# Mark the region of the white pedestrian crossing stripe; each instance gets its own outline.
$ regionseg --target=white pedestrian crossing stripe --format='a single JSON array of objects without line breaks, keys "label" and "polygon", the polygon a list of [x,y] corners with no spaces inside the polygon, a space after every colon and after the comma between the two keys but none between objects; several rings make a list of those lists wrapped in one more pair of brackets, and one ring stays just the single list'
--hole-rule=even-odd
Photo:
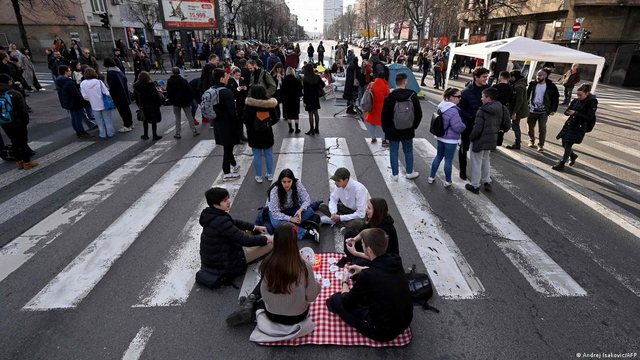
[{"label": "white pedestrian crossing stripe", "polygon": [[184,182],[189,178],[215,148],[215,142],[211,140],[202,140],[189,153],[172,167],[127,210],[90,244],[60,273],[42,290],[24,306],[24,310],[44,310],[76,307],[109,270],[116,260],[123,254],[181,187]]}]

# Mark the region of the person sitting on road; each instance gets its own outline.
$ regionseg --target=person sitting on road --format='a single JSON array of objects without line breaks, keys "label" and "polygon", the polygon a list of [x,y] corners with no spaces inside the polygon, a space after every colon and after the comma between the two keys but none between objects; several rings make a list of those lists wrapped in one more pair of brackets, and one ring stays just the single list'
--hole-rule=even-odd
[{"label": "person sitting on road", "polygon": [[[231,202],[229,193],[225,188],[215,187],[205,191],[206,202],[209,206],[202,211],[199,222],[203,229],[201,237],[200,248],[201,265],[202,269],[231,278],[244,274],[247,268],[247,264],[252,263],[270,252],[273,248],[272,244],[273,240],[272,236],[268,235],[266,227],[256,225],[241,220],[233,219],[229,213]],[[251,231],[259,233],[258,235],[249,234],[245,231]]]},{"label": "person sitting on road", "polygon": [[257,306],[264,310],[267,317],[272,322],[285,325],[293,325],[304,321],[308,315],[310,303],[314,301],[319,294],[321,289],[319,283],[315,280],[314,273],[310,265],[304,261],[298,250],[295,227],[292,223],[280,223],[274,233],[273,252],[263,260],[260,266],[261,279],[251,294],[241,301],[239,308],[227,317],[226,321],[229,326],[237,326],[251,322],[258,299],[264,300]]},{"label": "person sitting on road", "polygon": [[[405,331],[412,321],[413,313],[413,303],[400,256],[387,253],[388,237],[381,228],[364,229],[360,234],[364,253],[372,260],[369,266],[349,265],[347,271],[343,271],[342,288],[341,292],[333,294],[326,302],[328,310],[338,315],[344,321],[363,335],[377,341],[388,341],[392,340]],[[349,290],[348,280],[351,275],[358,275],[358,279],[353,287]]]},{"label": "person sitting on road", "polygon": [[279,175],[277,181],[269,188],[268,197],[269,219],[274,228],[284,222],[290,222],[298,226],[297,232],[298,240],[307,239],[319,242],[319,234],[312,226],[308,229],[299,226],[304,223],[315,226],[319,225],[319,219],[312,220],[317,217],[311,207],[311,199],[306,189],[300,180],[295,178],[293,172],[289,169],[283,169]]},{"label": "person sitting on road", "polygon": [[342,167],[337,169],[331,179],[335,182],[336,188],[331,194],[328,206],[324,204],[319,205],[319,211],[325,215],[320,217],[323,224],[336,225],[340,228],[347,227],[355,231],[359,231],[365,223],[365,218],[367,203],[370,198],[370,194],[364,185],[354,179],[350,179],[350,173],[348,169]]}]

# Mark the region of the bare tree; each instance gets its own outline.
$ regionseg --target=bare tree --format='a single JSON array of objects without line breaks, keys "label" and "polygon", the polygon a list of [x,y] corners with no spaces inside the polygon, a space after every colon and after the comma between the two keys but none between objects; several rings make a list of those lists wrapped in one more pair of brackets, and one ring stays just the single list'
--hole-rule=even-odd
[{"label": "bare tree", "polygon": [[[52,13],[57,15],[62,18],[64,14],[68,14],[71,7],[79,5],[79,1],[75,0],[40,0],[36,3],[32,0],[11,0],[11,2],[17,22],[23,47],[30,48],[26,29],[24,23],[22,8],[26,9],[28,14],[33,15],[42,12]],[[35,21],[38,16],[32,16]]]},{"label": "bare tree", "polygon": [[463,3],[463,8],[459,13],[458,18],[470,24],[475,25],[474,33],[486,33],[487,31],[488,20],[496,15],[503,17],[517,15],[521,14],[521,8],[525,7],[528,1],[529,0],[465,0]]},{"label": "bare tree", "polygon": [[160,13],[159,3],[155,0],[129,0],[127,3],[128,8],[131,19],[139,22],[143,25],[147,32],[153,40],[154,26],[159,23]]},{"label": "bare tree", "polygon": [[423,42],[424,36],[425,25],[432,11],[432,7],[433,3],[432,0],[403,0],[403,4],[411,21],[416,28],[418,33],[419,44]]},{"label": "bare tree", "polygon": [[438,37],[443,37],[455,38],[457,33],[459,24],[457,18],[457,11],[459,4],[459,0],[434,0],[431,11],[431,15],[428,22],[429,26],[429,38]]},{"label": "bare tree", "polygon": [[238,15],[239,11],[243,6],[245,4],[245,0],[223,0],[224,4],[227,11],[230,15],[229,23],[235,25],[232,27],[233,31],[232,35],[235,40],[237,33],[235,26],[236,19]]}]

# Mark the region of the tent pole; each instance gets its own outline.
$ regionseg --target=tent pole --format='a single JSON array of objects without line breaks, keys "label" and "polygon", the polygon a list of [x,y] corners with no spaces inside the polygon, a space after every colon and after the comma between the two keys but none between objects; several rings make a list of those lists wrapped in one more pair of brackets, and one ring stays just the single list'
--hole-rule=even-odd
[{"label": "tent pole", "polygon": [[447,68],[445,82],[445,87],[443,88],[447,89],[449,84],[448,84],[450,77],[452,65],[453,61],[455,57],[455,49],[456,45],[455,43],[451,43],[450,42],[449,47],[450,45],[449,58],[447,62]]},{"label": "tent pole", "polygon": [[594,75],[594,79],[592,84],[591,93],[594,94],[596,93],[596,89],[597,87],[602,74],[602,71],[604,67],[604,60],[603,60],[597,64],[596,65],[596,70]]}]

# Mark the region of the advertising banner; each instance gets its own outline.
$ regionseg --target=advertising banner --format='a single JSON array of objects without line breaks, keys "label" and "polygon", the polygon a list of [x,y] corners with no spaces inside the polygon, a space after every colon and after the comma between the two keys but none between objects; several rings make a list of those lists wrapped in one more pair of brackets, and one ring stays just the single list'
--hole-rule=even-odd
[{"label": "advertising banner", "polygon": [[217,28],[217,24],[215,10],[215,0],[163,0],[161,1],[164,18],[164,27],[168,29],[171,28],[193,28],[208,29]]}]

